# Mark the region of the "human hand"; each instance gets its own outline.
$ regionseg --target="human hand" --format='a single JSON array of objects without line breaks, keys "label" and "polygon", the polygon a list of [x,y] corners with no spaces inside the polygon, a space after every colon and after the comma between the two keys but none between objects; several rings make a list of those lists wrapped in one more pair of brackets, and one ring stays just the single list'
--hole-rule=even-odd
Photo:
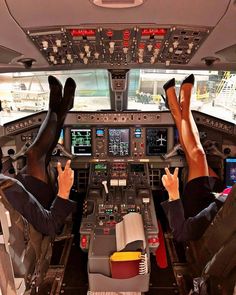
[{"label": "human hand", "polygon": [[74,171],[70,168],[71,160],[68,160],[66,163],[64,170],[62,169],[61,164],[60,162],[57,163],[58,179],[58,196],[64,199],[68,199],[70,194],[70,190],[73,184],[74,180]]},{"label": "human hand", "polygon": [[168,192],[169,196],[169,200],[176,200],[180,198],[179,193],[179,185],[178,172],[178,168],[175,168],[174,172],[175,173],[171,174],[168,168],[165,168],[165,170],[166,174],[162,176],[162,182],[165,188]]}]

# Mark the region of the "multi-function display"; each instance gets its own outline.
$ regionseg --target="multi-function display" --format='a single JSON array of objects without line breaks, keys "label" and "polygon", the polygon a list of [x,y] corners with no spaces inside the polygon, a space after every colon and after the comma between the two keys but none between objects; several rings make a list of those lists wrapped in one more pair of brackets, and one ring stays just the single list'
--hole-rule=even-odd
[{"label": "multi-function display", "polygon": [[74,155],[87,156],[91,156],[92,154],[92,133],[90,128],[80,128],[82,129],[76,128],[78,129],[71,129],[71,153]]},{"label": "multi-function display", "polygon": [[156,156],[167,153],[167,128],[147,128],[146,131],[146,152],[147,156]]},{"label": "multi-function display", "polygon": [[108,131],[109,136],[108,137],[108,152],[110,156],[129,156],[130,143],[129,136],[129,129],[127,128],[110,128]]}]

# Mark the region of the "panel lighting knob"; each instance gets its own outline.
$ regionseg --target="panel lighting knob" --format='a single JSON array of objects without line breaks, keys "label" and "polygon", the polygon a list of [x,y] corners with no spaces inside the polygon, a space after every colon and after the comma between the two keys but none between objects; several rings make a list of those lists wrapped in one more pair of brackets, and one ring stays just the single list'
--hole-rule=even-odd
[{"label": "panel lighting knob", "polygon": [[56,40],[56,45],[57,47],[61,47],[61,40],[59,39]]},{"label": "panel lighting knob", "polygon": [[148,44],[147,47],[148,51],[151,51],[153,47],[153,45],[152,44]]},{"label": "panel lighting knob", "polygon": [[67,53],[69,54],[66,54],[66,56],[67,60],[71,60],[72,58],[71,54]]},{"label": "panel lighting knob", "polygon": [[176,49],[178,47],[179,43],[180,42],[176,41],[174,42],[173,43],[173,47]]},{"label": "panel lighting knob", "polygon": [[159,48],[155,48],[154,51],[154,55],[158,55],[160,50]]},{"label": "panel lighting knob", "polygon": [[113,48],[114,50],[115,43],[116,42],[113,41],[109,42],[110,49],[111,48]]},{"label": "panel lighting knob", "polygon": [[151,65],[152,64],[155,63],[155,57],[153,55],[150,60]]},{"label": "panel lighting knob", "polygon": [[48,47],[48,41],[42,41],[42,45],[44,49],[47,49]]},{"label": "panel lighting knob", "polygon": [[88,53],[90,48],[90,46],[88,45],[84,45],[84,49],[86,53]]},{"label": "panel lighting knob", "polygon": [[192,42],[188,44],[190,50],[191,48],[192,50],[194,43],[193,42]]},{"label": "panel lighting knob", "polygon": [[79,55],[80,58],[83,59],[85,54],[82,52],[80,52]]},{"label": "panel lighting knob", "polygon": [[56,53],[58,52],[58,50],[57,46],[53,46],[53,52]]},{"label": "panel lighting knob", "polygon": [[95,59],[98,59],[99,58],[99,54],[100,53],[96,52],[94,54]]},{"label": "panel lighting knob", "polygon": [[50,54],[49,59],[52,63],[55,59],[56,58],[52,55],[51,56]]}]

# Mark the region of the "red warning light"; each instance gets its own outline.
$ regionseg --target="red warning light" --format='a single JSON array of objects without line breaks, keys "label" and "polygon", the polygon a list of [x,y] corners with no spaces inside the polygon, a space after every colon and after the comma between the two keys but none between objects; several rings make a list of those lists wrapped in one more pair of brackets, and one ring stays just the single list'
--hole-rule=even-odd
[{"label": "red warning light", "polygon": [[123,41],[123,47],[129,47],[129,41]]},{"label": "red warning light", "polygon": [[144,49],[145,47],[145,43],[140,43],[139,46],[140,49]]},{"label": "red warning light", "polygon": [[86,36],[95,36],[96,32],[95,34],[95,30],[91,29],[71,29],[70,32],[73,37]]},{"label": "red warning light", "polygon": [[112,30],[108,30],[106,33],[106,34],[110,39],[114,34]]},{"label": "red warning light", "polygon": [[160,49],[161,47],[161,43],[156,43],[155,46],[155,48]]},{"label": "red warning light", "polygon": [[164,36],[166,34],[167,30],[162,28],[154,29],[148,28],[150,29],[142,29],[141,35],[144,36],[156,35],[160,36]]},{"label": "red warning light", "polygon": [[125,30],[124,32],[123,30],[123,40],[127,40],[125,41],[129,40],[130,36],[130,31],[129,30]]},{"label": "red warning light", "polygon": [[84,234],[81,238],[81,246],[82,248],[86,248],[87,244],[87,238]]}]

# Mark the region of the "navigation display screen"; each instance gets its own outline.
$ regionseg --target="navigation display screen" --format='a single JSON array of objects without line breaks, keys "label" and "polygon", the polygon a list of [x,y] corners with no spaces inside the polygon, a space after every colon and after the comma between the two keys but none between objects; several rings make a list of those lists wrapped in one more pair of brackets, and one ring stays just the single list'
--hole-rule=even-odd
[{"label": "navigation display screen", "polygon": [[159,156],[159,155],[167,153],[167,128],[147,128],[146,131],[146,155],[149,156]]},{"label": "navigation display screen", "polygon": [[108,131],[109,135],[108,142],[108,152],[110,156],[129,156],[130,142],[129,138],[130,136],[129,128],[110,128]]},{"label": "navigation display screen", "polygon": [[229,158],[225,159],[225,181],[226,187],[230,187],[234,185],[236,182],[236,159],[235,157],[233,158]]},{"label": "navigation display screen", "polygon": [[87,156],[91,156],[92,154],[92,133],[90,128],[80,128],[82,129],[76,128],[78,129],[71,129],[71,153],[74,155]]}]

